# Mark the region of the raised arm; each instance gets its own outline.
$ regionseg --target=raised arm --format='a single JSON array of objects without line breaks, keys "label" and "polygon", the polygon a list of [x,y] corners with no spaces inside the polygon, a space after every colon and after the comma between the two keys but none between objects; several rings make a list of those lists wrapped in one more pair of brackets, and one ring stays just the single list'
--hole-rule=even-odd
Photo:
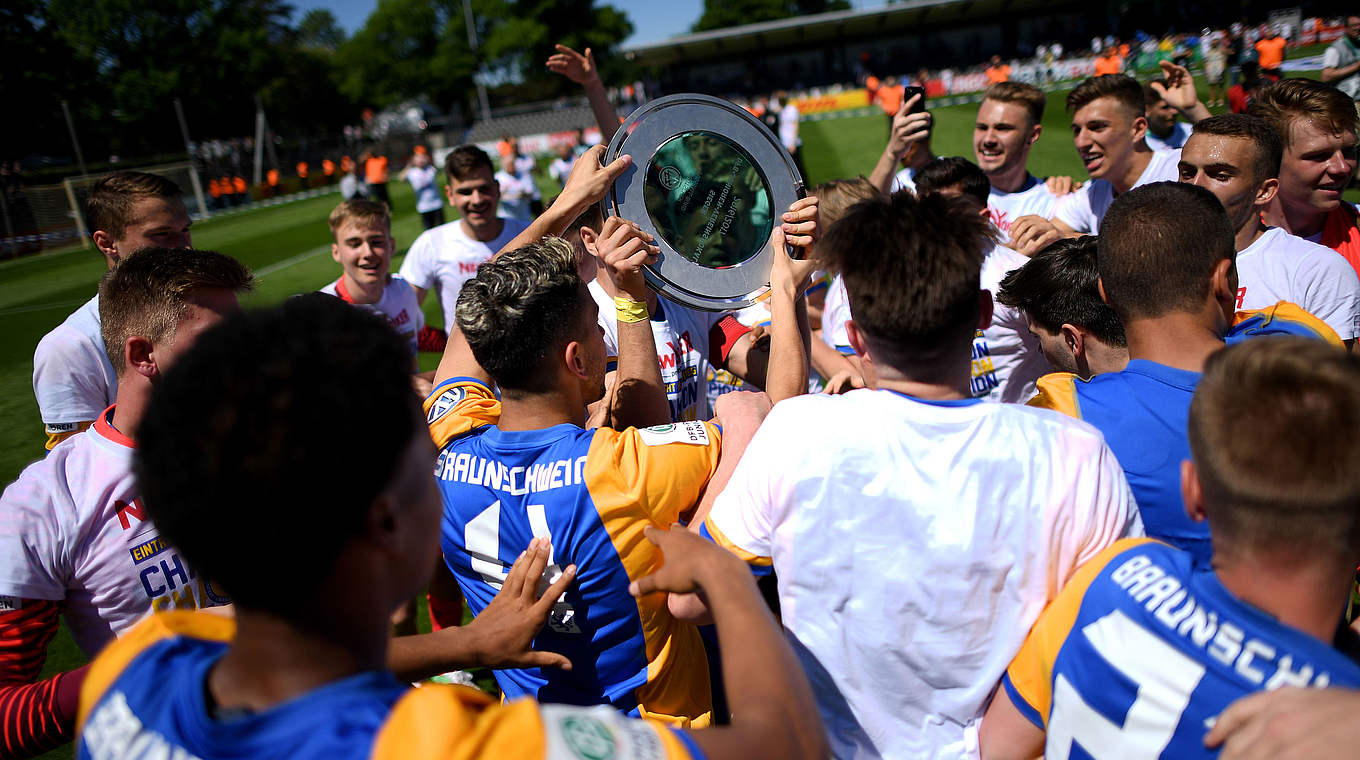
[{"label": "raised arm", "polygon": [[671,421],[671,413],[661,375],[647,303],[647,287],[643,273],[643,266],[654,262],[659,252],[651,235],[642,231],[635,223],[615,217],[609,217],[598,234],[586,226],[581,231],[583,242],[596,250],[603,270],[613,283],[618,295],[615,299],[618,343],[618,365],[610,401],[608,426],[618,429],[666,424]]},{"label": "raised arm", "polygon": [[912,144],[928,137],[932,118],[929,111],[909,112],[924,97],[918,94],[904,101],[893,118],[889,140],[869,178],[870,182],[881,191],[890,192],[892,182],[902,158]]},{"label": "raised arm", "polygon": [[554,46],[558,52],[551,56],[546,63],[548,69],[565,76],[572,81],[584,87],[591,108],[601,132],[602,140],[606,145],[612,140],[621,123],[617,113],[609,101],[590,48],[586,48],[583,54],[565,45],[558,44]]},{"label": "raised arm", "polygon": [[539,240],[548,235],[560,235],[590,206],[603,198],[609,187],[632,163],[631,155],[623,155],[606,166],[600,164],[607,149],[602,144],[591,148],[576,162],[563,190],[551,206],[542,213],[523,231],[498,251],[497,255],[510,251]]},{"label": "raised arm", "polygon": [[717,627],[727,701],[731,708],[731,725],[692,731],[688,734],[710,760],[810,760],[828,757],[829,750],[815,702],[803,670],[765,604],[747,567],[731,553],[687,531],[646,527],[646,537],[662,549],[663,563],[657,572],[634,581],[629,590],[636,596],[657,592],[684,594],[701,592],[707,600]]},{"label": "raised arm", "polygon": [[[811,252],[818,233],[818,200],[816,196],[809,196],[795,202],[784,215],[782,225],[774,229],[771,242],[774,249],[771,277],[771,327],[770,358],[764,386],[773,403],[807,392],[811,333],[808,321],[805,296],[816,261]],[[802,249],[803,259],[794,259],[789,256],[786,244]]]}]

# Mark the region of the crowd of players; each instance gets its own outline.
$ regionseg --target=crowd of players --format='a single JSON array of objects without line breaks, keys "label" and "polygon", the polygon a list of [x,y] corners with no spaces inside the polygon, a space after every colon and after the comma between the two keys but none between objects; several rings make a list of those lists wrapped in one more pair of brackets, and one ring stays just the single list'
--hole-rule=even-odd
[{"label": "crowd of players", "polygon": [[[1171,63],[1146,87],[1122,73],[1089,78],[1067,96],[1074,142],[1090,180],[1040,179],[1029,165],[1046,98],[1030,84],[996,83],[977,109],[973,161],[930,153],[931,115],[913,95],[895,112],[882,158],[867,176],[823,183],[772,223],[769,298],[742,313],[709,314],[657,298],[641,272],[660,250],[636,223],[603,214],[599,200],[632,159],[603,164],[598,145],[576,160],[559,196],[528,223],[501,218],[493,161],[472,145],[448,154],[446,194],[460,218],[422,233],[394,276],[389,210],[381,202],[347,199],[329,217],[337,281],[268,310],[240,311],[252,274],[229,255],[194,249],[180,189],[161,177],[124,171],[101,180],[89,196],[89,230],[109,266],[96,296],[38,344],[33,379],[51,449],[0,496],[0,752],[21,757],[76,738],[80,757],[783,757],[1352,756],[1360,670],[1350,602],[1360,551],[1360,370],[1349,352],[1360,329],[1360,222],[1341,196],[1356,170],[1356,105],[1330,84],[1290,78],[1260,89],[1248,114],[1209,115],[1185,69]],[[416,373],[423,300],[434,291],[448,339],[434,373]],[[60,616],[92,664],[38,680]],[[467,687],[410,682],[472,666],[494,667],[503,703]],[[427,594],[431,634],[392,636],[394,611]],[[1167,106],[1194,124],[1176,145],[1153,149],[1153,123]],[[585,55],[561,63],[562,74],[603,89]],[[619,125],[612,112],[599,123],[606,142]]]}]

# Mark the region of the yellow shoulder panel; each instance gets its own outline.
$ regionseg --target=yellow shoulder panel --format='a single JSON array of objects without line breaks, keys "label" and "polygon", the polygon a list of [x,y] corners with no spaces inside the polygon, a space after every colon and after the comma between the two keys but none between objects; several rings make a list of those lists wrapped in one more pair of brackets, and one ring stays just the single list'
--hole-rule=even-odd
[{"label": "yellow shoulder panel", "polygon": [[1118,540],[1080,567],[1069,582],[1041,615],[1029,633],[1021,649],[1006,671],[1011,683],[1028,704],[1040,715],[1046,726],[1051,705],[1052,668],[1059,651],[1071,631],[1087,590],[1094,579],[1115,556],[1138,545],[1153,542],[1152,538],[1135,538]]},{"label": "yellow shoulder panel", "polygon": [[1277,319],[1293,323],[1316,333],[1316,337],[1338,347],[1343,347],[1344,343],[1332,327],[1298,305],[1287,301],[1280,301],[1269,307],[1261,309],[1239,311],[1235,313],[1233,321],[1234,326],[1254,317],[1261,316],[1267,325]]},{"label": "yellow shoulder panel", "polygon": [[498,423],[502,405],[490,388],[480,381],[470,378],[454,378],[437,387],[423,403],[432,440],[440,450],[452,440],[477,428]]},{"label": "yellow shoulder panel", "polygon": [[230,641],[236,631],[234,618],[224,616],[219,612],[171,611],[151,615],[104,648],[91,664],[81,688],[77,721],[78,727],[83,725],[91,710],[115,680],[135,657],[157,642],[180,635],[215,641]]},{"label": "yellow shoulder panel", "polygon": [[483,693],[471,688],[436,684],[429,684],[410,691],[398,701],[375,740],[371,757],[375,760],[393,760],[409,758],[457,758],[461,760],[492,758],[499,760],[539,759],[545,756],[542,728],[535,702],[522,700],[502,705]]},{"label": "yellow shoulder panel", "polygon": [[1053,410],[1075,418],[1081,419],[1080,405],[1075,392],[1076,375],[1069,373],[1059,372],[1045,375],[1039,378],[1036,384],[1037,395],[1028,402],[1029,406]]},{"label": "yellow shoulder panel", "polygon": [[704,523],[704,527],[713,541],[718,545],[732,553],[748,564],[765,567],[772,567],[772,558],[759,556],[744,549],[727,537],[718,527],[710,514]]}]

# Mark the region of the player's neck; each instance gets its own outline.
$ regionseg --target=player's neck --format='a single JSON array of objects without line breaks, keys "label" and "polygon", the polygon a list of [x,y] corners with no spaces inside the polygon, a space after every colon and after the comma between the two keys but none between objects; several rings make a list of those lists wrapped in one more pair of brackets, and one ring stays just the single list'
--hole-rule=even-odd
[{"label": "player's neck", "polygon": [[1291,234],[1306,238],[1321,233],[1326,224],[1328,214],[1307,205],[1299,206],[1290,206],[1283,203],[1278,193],[1266,214],[1266,222],[1271,225],[1281,227]]},{"label": "player's neck", "polygon": [[1260,222],[1260,214],[1254,211],[1246,224],[1235,233],[1235,250],[1239,253],[1251,246],[1267,231],[1267,227]]},{"label": "player's neck", "polygon": [[1176,312],[1155,318],[1133,319],[1125,324],[1129,358],[1145,360],[1182,370],[1201,372],[1208,357],[1225,346],[1221,329],[1211,323],[1210,315]]},{"label": "player's neck", "polygon": [[1354,562],[1348,563],[1331,561],[1330,555],[1320,555],[1311,559],[1301,558],[1295,553],[1278,557],[1259,557],[1248,553],[1220,552],[1216,550],[1213,561],[1215,575],[1225,588],[1236,597],[1276,617],[1280,622],[1305,632],[1330,645],[1335,638],[1338,622],[1338,612],[1344,604],[1354,577]]},{"label": "player's neck", "polygon": [[110,421],[114,429],[131,439],[135,439],[135,433],[150,399],[152,386],[149,380],[136,372],[126,372],[118,377],[119,384],[115,402],[114,412]]},{"label": "player's neck", "polygon": [[[617,297],[619,293],[613,282],[606,273],[601,272],[597,272],[595,280],[606,294],[611,298]],[[646,295],[646,301],[649,314],[654,315],[657,313],[658,305],[658,297],[656,293],[648,289]]]},{"label": "player's neck", "polygon": [[950,366],[936,368],[935,372],[923,371],[919,368],[910,375],[895,368],[874,361],[870,358],[865,364],[865,379],[868,387],[892,391],[916,398],[933,401],[958,400],[970,398],[971,362],[952,362]]},{"label": "player's neck", "polygon": [[502,391],[502,407],[497,427],[504,431],[528,431],[539,430],[561,424],[571,424],[583,428],[586,422],[585,403],[577,394],[561,388],[544,393],[526,394]]},{"label": "player's neck", "polygon": [[469,237],[483,243],[492,241],[501,235],[504,229],[504,219],[498,217],[493,221],[479,228],[475,228],[468,224],[465,218],[460,221],[463,232]]},{"label": "player's neck", "polygon": [[1136,145],[1129,159],[1129,163],[1124,172],[1120,174],[1118,178],[1112,178],[1111,183],[1117,193],[1124,193],[1133,187],[1146,169],[1153,156],[1152,150],[1147,146],[1145,141],[1140,140]]},{"label": "player's neck", "polygon": [[1000,192],[1011,193],[1021,190],[1027,181],[1029,176],[1026,162],[1017,165],[1003,171],[988,175],[992,189]]},{"label": "player's neck", "polygon": [[369,615],[375,622],[371,625],[357,626],[355,622],[366,619],[347,609],[342,619],[313,621],[310,630],[304,630],[289,622],[270,614],[238,607],[236,611],[237,632],[228,650],[209,673],[206,687],[219,708],[263,711],[328,684],[357,674],[386,669],[387,621],[384,615]]},{"label": "player's neck", "polygon": [[351,303],[364,305],[375,304],[381,301],[386,285],[390,279],[390,275],[381,282],[372,282],[365,284],[361,284],[350,277],[348,273],[343,273],[341,283],[344,288],[347,299]]}]

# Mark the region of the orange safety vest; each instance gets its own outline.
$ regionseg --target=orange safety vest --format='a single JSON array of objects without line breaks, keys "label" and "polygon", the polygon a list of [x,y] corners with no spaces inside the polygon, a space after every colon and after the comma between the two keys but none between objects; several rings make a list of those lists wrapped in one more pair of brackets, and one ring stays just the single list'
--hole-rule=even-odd
[{"label": "orange safety vest", "polygon": [[234,178],[233,183],[236,194],[245,194],[248,190],[248,186],[246,180],[242,177],[238,176]]},{"label": "orange safety vest", "polygon": [[388,173],[387,168],[388,160],[386,156],[372,156],[365,163],[365,169],[366,179],[369,184],[378,184],[388,182]]},{"label": "orange safety vest", "polygon": [[335,170],[335,163],[329,159],[323,159],[321,164],[324,175],[328,177],[332,176]]},{"label": "orange safety vest", "polygon": [[269,169],[266,176],[268,186],[275,187],[279,185],[279,171],[276,169]]},{"label": "orange safety vest", "polygon": [[304,179],[308,177],[309,166],[307,162],[304,161],[298,162],[296,166],[297,176]]},{"label": "orange safety vest", "polygon": [[1320,242],[1324,246],[1334,250],[1342,256],[1360,273],[1360,228],[1356,210],[1351,204],[1343,201],[1338,208],[1328,214]]}]

